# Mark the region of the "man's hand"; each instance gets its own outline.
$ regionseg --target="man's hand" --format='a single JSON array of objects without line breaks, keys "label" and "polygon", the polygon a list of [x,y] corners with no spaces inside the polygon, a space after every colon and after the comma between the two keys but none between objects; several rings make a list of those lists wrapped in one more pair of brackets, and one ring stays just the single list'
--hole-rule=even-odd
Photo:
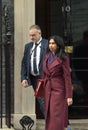
[{"label": "man's hand", "polygon": [[27,86],[28,88],[28,81],[27,80],[23,80],[22,82],[22,86],[26,88]]},{"label": "man's hand", "polygon": [[67,98],[67,102],[68,106],[72,105],[73,101],[73,99],[71,98]]}]

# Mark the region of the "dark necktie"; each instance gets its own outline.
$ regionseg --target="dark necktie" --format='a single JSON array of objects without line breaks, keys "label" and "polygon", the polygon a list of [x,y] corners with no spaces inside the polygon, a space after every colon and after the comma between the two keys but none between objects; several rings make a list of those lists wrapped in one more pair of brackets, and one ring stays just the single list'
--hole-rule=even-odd
[{"label": "dark necktie", "polygon": [[35,43],[34,54],[33,62],[33,66],[34,74],[37,74],[38,73],[37,68],[37,62],[36,64],[37,60],[36,53],[37,45],[39,45]]}]

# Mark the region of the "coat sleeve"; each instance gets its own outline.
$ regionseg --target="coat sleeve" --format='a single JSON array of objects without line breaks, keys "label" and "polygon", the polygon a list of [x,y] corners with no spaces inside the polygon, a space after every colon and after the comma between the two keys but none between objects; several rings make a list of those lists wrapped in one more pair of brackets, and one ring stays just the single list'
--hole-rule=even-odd
[{"label": "coat sleeve", "polygon": [[21,64],[21,81],[25,79],[26,81],[27,77],[27,49],[25,45],[24,53]]},{"label": "coat sleeve", "polygon": [[62,64],[63,68],[63,70],[65,83],[65,88],[66,94],[66,98],[72,98],[72,85],[71,76],[70,67],[69,58],[67,56],[66,58],[63,62],[63,66]]}]

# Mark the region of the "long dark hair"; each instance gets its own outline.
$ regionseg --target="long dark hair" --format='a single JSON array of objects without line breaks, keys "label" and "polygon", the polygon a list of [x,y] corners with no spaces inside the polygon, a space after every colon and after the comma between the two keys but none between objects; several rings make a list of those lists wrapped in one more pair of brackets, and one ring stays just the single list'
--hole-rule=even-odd
[{"label": "long dark hair", "polygon": [[[66,56],[65,49],[64,41],[63,41],[62,37],[56,35],[52,36],[49,38],[49,42],[51,38],[52,39],[53,39],[57,45],[58,47],[56,54],[60,59],[65,59]],[[47,52],[50,52],[49,47],[48,48]]]}]

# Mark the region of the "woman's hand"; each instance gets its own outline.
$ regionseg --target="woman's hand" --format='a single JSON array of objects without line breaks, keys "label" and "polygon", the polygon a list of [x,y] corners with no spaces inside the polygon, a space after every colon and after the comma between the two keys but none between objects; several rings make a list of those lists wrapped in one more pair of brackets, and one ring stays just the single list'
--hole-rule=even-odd
[{"label": "woman's hand", "polygon": [[71,98],[67,98],[67,102],[68,106],[72,105],[73,103],[73,99]]}]

